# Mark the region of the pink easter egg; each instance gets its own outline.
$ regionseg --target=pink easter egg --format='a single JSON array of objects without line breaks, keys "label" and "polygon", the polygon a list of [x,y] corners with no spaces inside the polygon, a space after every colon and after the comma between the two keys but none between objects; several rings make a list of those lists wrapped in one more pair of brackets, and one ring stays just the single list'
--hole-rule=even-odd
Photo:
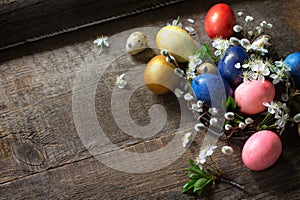
[{"label": "pink easter egg", "polygon": [[235,100],[237,104],[241,107],[241,112],[247,114],[257,114],[265,110],[267,108],[263,105],[264,101],[269,103],[274,99],[275,95],[275,89],[274,85],[270,82],[266,80],[263,83],[257,80],[253,80],[253,81],[244,82],[237,87],[235,91]]},{"label": "pink easter egg", "polygon": [[243,148],[242,153],[242,158],[243,162],[249,169],[259,171],[259,170],[263,170],[273,165],[278,159],[282,151],[282,144],[280,139],[278,135],[271,131],[267,130],[263,130],[255,133],[247,140]]}]

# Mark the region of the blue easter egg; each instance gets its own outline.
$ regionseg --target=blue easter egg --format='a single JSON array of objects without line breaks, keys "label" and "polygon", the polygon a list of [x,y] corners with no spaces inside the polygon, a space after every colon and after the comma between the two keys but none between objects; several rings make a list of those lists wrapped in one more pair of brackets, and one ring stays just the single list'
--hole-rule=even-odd
[{"label": "blue easter egg", "polygon": [[236,63],[241,63],[248,58],[248,56],[246,52],[243,47],[237,46],[231,46],[227,51],[224,57],[218,61],[218,69],[220,73],[223,78],[224,79],[229,82],[230,85],[234,88],[236,88],[242,81],[242,71],[241,69],[237,69],[235,66]]},{"label": "blue easter egg", "polygon": [[300,87],[300,52],[294,52],[286,57],[284,63],[285,61],[286,65],[290,68],[290,74],[294,79],[296,83],[297,86]]},{"label": "blue easter egg", "polygon": [[228,96],[229,95],[233,96],[233,91],[227,81],[223,80],[221,76],[216,74],[210,74],[206,73],[208,74],[202,74],[194,78],[192,82],[192,87],[195,97],[196,95],[197,100],[201,100],[203,101],[207,104],[216,107],[220,107],[222,104],[222,100]]}]

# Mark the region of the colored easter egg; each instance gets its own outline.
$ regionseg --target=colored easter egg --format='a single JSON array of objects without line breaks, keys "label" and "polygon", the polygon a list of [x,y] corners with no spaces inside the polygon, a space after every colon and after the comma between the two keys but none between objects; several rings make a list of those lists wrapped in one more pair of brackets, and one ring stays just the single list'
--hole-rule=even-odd
[{"label": "colored easter egg", "polygon": [[241,84],[236,88],[234,97],[236,102],[241,109],[240,111],[246,114],[257,114],[265,110],[267,108],[263,105],[264,101],[269,103],[274,99],[275,95],[275,89],[274,85],[270,82],[266,80],[263,83],[257,80],[253,80],[251,81],[245,82]]},{"label": "colored easter egg", "polygon": [[234,33],[233,28],[234,25],[236,25],[236,18],[234,13],[232,9],[229,5],[223,3],[219,3],[210,8],[205,18],[205,30],[208,36],[212,39],[218,37],[225,38],[223,39],[231,37]]},{"label": "colored easter egg", "polygon": [[218,70],[216,66],[213,64],[209,62],[205,62],[203,63],[197,67],[196,71],[196,75],[201,75],[199,74],[207,73],[218,74]]},{"label": "colored easter egg", "polygon": [[148,40],[146,36],[143,32],[134,32],[128,37],[126,45],[126,50],[129,54],[134,55],[135,55],[142,51],[146,48],[147,48]]},{"label": "colored easter egg", "polygon": [[157,34],[156,39],[156,44],[159,50],[165,49],[166,50],[172,55],[173,55],[178,62],[186,62],[189,60],[189,56],[193,55],[196,49],[196,45],[194,41],[191,37],[188,32],[181,28],[177,26],[166,26],[159,30]]},{"label": "colored easter egg", "polygon": [[147,64],[146,68],[144,72],[144,81],[148,89],[155,94],[156,94],[160,95],[169,93],[175,86],[178,82],[179,80],[178,76],[176,76],[174,72],[175,66],[172,64],[166,61],[166,57],[161,55],[156,55],[158,56],[153,57]]},{"label": "colored easter egg", "polygon": [[235,67],[236,62],[237,63],[241,63],[248,58],[248,56],[246,52],[243,47],[237,46],[231,46],[227,51],[224,57],[218,60],[218,69],[221,75],[225,80],[229,82],[230,85],[234,88],[238,86],[242,81],[243,80],[242,75],[242,70]]},{"label": "colored easter egg", "polygon": [[279,158],[282,151],[282,144],[280,139],[278,135],[271,131],[267,130],[263,130],[256,133],[251,136],[246,142],[243,148],[242,153],[242,158],[243,162],[249,169],[258,171],[266,169],[273,165],[278,159]]},{"label": "colored easter egg", "polygon": [[294,52],[286,57],[285,60],[286,65],[290,68],[290,74],[294,79],[297,86],[300,87],[300,52]]},{"label": "colored easter egg", "polygon": [[211,105],[213,99],[216,102],[220,102],[221,98],[223,98],[223,94],[227,95],[231,95],[234,93],[233,92],[229,84],[225,81],[218,75],[214,74],[206,73],[198,76],[193,79],[192,84],[192,88],[195,95],[198,100],[202,100],[203,101],[209,105]]}]

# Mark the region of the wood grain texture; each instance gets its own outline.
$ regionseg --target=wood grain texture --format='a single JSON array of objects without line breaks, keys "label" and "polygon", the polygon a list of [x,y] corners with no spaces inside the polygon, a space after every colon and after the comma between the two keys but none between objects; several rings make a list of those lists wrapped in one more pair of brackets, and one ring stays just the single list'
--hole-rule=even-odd
[{"label": "wood grain texture", "polygon": [[14,43],[22,42],[26,40],[45,35],[84,24],[86,24],[94,21],[108,19],[115,16],[140,10],[167,2],[160,0],[145,1],[133,0],[115,0],[111,1],[95,0],[65,0],[61,1],[51,0],[17,0],[13,1],[4,1],[0,3],[0,46],[5,46]]},{"label": "wood grain texture", "polygon": [[[193,145],[178,160],[167,167],[156,171],[143,174],[135,174],[117,171],[106,166],[90,154],[80,139],[73,120],[72,105],[72,91],[76,75],[83,68],[82,64],[88,55],[98,59],[97,49],[91,42],[99,34],[111,36],[125,30],[143,26],[155,26],[162,27],[180,14],[185,25],[188,17],[196,20],[195,27],[198,34],[193,38],[201,43],[210,43],[203,30],[204,13],[215,2],[187,1],[181,4],[107,23],[83,30],[1,52],[0,57],[0,185],[0,199],[199,199],[191,194],[181,194],[181,187],[187,179],[183,169],[187,167],[187,159],[197,155],[203,136],[199,135]],[[162,148],[178,134],[189,131],[186,127],[178,131],[178,122],[180,115],[176,98],[172,94],[159,97],[151,94],[145,87],[140,87],[131,100],[131,117],[137,123],[143,125],[149,123],[148,109],[157,102],[167,108],[168,120],[161,132],[148,139],[135,138],[124,133],[117,127],[112,115],[110,98],[115,76],[130,69],[135,64],[145,63],[153,54],[145,52],[134,59],[125,54],[110,65],[103,78],[99,80],[95,100],[97,118],[110,140],[124,150],[131,152],[149,152]],[[240,158],[241,142],[233,142],[235,153],[227,159],[218,150],[214,156],[220,168],[224,170],[225,176],[238,182],[246,187],[246,191],[241,191],[229,185],[223,184],[206,192],[202,199],[300,199],[299,139],[295,127],[282,137],[284,151],[276,165],[263,172],[254,172],[245,168]],[[279,56],[283,57],[294,51],[299,51],[299,11],[298,13],[299,1],[293,0],[288,3],[284,1],[264,0],[266,1],[225,1],[231,4],[234,10],[241,10],[253,15],[257,20],[268,19],[273,25],[275,48]],[[101,155],[109,152],[104,146],[100,151]],[[169,154],[157,155],[163,158],[169,158]],[[193,120],[185,125],[192,128]],[[120,160],[120,165],[126,161]],[[95,66],[94,71],[100,70]],[[224,144],[220,140],[219,145]]]}]

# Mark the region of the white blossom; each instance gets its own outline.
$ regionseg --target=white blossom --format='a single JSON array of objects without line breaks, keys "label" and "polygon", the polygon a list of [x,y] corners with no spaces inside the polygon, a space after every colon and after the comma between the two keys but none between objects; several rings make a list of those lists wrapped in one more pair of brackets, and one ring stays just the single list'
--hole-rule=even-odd
[{"label": "white blossom", "polygon": [[124,73],[119,76],[117,76],[116,81],[116,85],[119,87],[117,88],[124,89],[127,84],[127,81],[125,80],[124,79],[125,74]]},{"label": "white blossom", "polygon": [[218,147],[216,146],[209,146],[205,147],[203,150],[202,148],[199,154],[197,159],[196,160],[196,164],[203,164],[207,161],[206,160],[207,157],[212,155],[214,150]]},{"label": "white blossom", "polygon": [[175,88],[174,92],[177,98],[179,98],[183,96],[184,92],[178,88]]},{"label": "white blossom", "polygon": [[188,66],[190,71],[195,71],[197,66],[199,66],[202,62],[203,61],[199,58],[199,54],[197,54],[195,55],[187,57],[189,58],[189,62]]},{"label": "white blossom", "polygon": [[190,101],[194,100],[193,94],[192,96],[190,93],[186,93],[184,96],[184,98],[186,101]]},{"label": "white blossom", "polygon": [[105,45],[107,47],[109,47],[109,43],[108,40],[107,42],[108,38],[107,36],[102,36],[100,37],[93,41],[95,42],[92,42],[98,46]]},{"label": "white blossom", "polygon": [[243,82],[247,82],[252,80],[256,80],[257,78],[257,74],[252,72],[253,71],[244,71],[243,74]]},{"label": "white blossom", "polygon": [[194,103],[193,105],[192,103],[192,110],[193,110],[197,112],[203,112],[203,109],[201,105],[201,107]]},{"label": "white blossom", "polygon": [[192,134],[193,133],[189,132],[185,134],[183,138],[183,142],[182,143],[183,147],[186,147],[189,142],[190,142],[190,138]]},{"label": "white blossom", "polygon": [[274,65],[271,68],[271,74],[270,76],[273,80],[273,84],[276,84],[287,79],[288,79],[289,70],[290,70],[288,66],[281,60],[282,61],[275,61]]},{"label": "white blossom", "polygon": [[167,26],[177,26],[181,28],[182,28],[182,23],[179,23],[179,17],[175,20],[173,20],[171,24],[169,23],[167,23]]},{"label": "white blossom", "polygon": [[228,40],[219,38],[217,38],[213,40],[212,45],[213,47],[217,49],[214,53],[215,56],[220,56],[222,58],[225,54],[227,50],[230,46],[230,42]]},{"label": "white blossom", "polygon": [[106,36],[102,36],[100,37],[99,37],[95,40],[92,42],[98,46],[99,48],[99,55],[102,53],[103,45],[107,47],[109,47],[108,37]]},{"label": "white blossom", "polygon": [[262,104],[268,108],[268,112],[271,114],[275,114],[275,119],[279,119],[290,111],[288,109],[286,105],[286,104],[279,101],[274,102],[274,101],[269,102],[271,103],[265,102]]},{"label": "white blossom", "polygon": [[270,70],[269,69],[262,60],[258,60],[258,61],[253,63],[253,65],[251,65],[251,70],[256,73],[259,81],[263,83],[265,79],[265,76],[268,76],[270,74]]},{"label": "white blossom", "polygon": [[265,102],[263,102],[263,105],[268,108],[268,112],[271,114],[275,114],[278,110],[279,106],[278,103],[277,103],[273,101],[269,102],[271,103]]},{"label": "white blossom", "polygon": [[212,116],[214,116],[218,114],[218,112],[217,108],[213,107],[210,107],[208,111]]},{"label": "white blossom", "polygon": [[283,114],[285,115],[281,115],[277,120],[275,123],[278,127],[279,128],[283,128],[288,120],[289,119],[289,115],[287,114]]}]

